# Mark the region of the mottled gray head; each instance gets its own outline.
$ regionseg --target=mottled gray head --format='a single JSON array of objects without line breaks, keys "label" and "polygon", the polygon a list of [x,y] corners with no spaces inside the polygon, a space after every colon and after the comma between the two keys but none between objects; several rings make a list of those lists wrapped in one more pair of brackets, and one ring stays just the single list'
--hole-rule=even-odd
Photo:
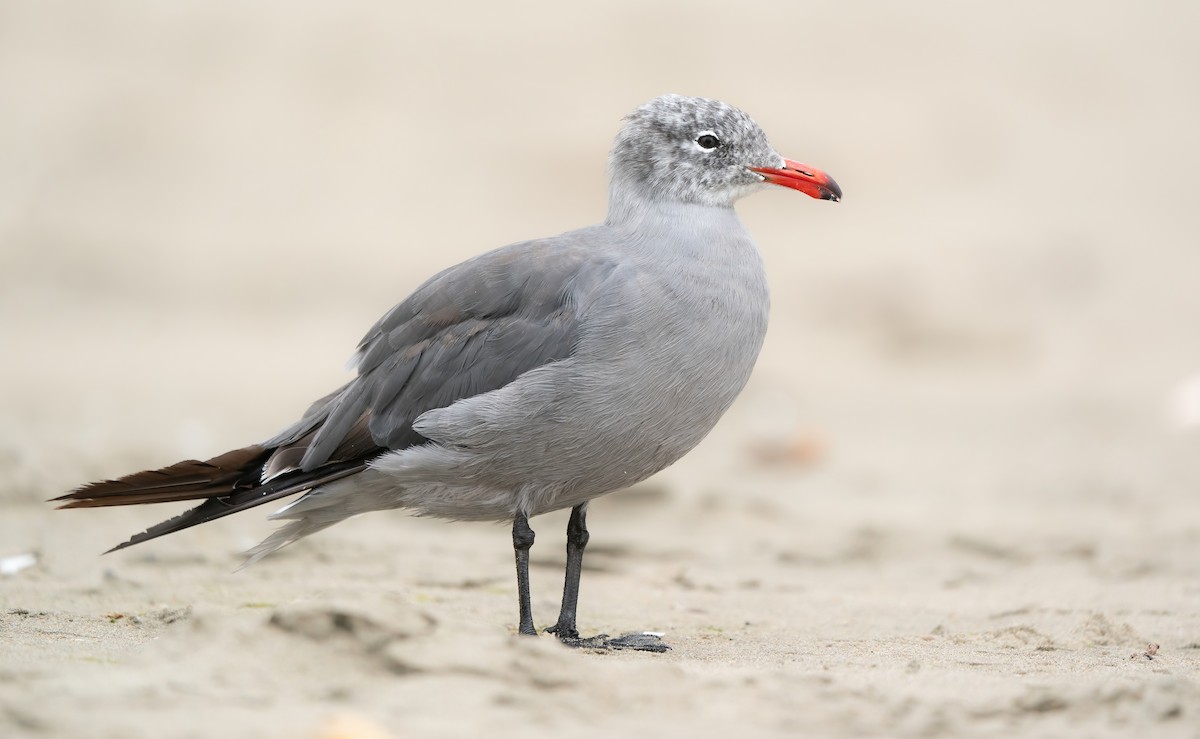
[{"label": "mottled gray head", "polygon": [[764,132],[747,114],[735,107],[717,100],[667,94],[640,106],[627,117],[610,154],[611,193],[614,200],[633,198],[726,207],[765,184],[777,184],[803,191],[815,198],[837,200],[842,196],[835,182],[817,170],[784,158],[771,147]]}]

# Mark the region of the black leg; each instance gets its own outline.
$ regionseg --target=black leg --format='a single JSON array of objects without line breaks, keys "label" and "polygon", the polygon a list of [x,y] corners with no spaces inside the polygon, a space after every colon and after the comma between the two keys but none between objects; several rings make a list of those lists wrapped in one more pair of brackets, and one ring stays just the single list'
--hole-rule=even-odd
[{"label": "black leg", "polygon": [[532,617],[529,575],[529,549],[534,544],[535,533],[529,526],[527,516],[521,512],[517,512],[514,519],[512,536],[516,563],[520,618],[519,633],[527,635],[536,635]]},{"label": "black leg", "polygon": [[586,527],[586,514],[587,502],[573,507],[567,528],[566,566],[563,596],[560,613],[556,625],[547,630],[563,639],[578,639],[576,618],[583,554],[589,539],[589,534]]},{"label": "black leg", "polygon": [[584,639],[579,637],[576,620],[583,554],[590,537],[586,524],[586,503],[573,507],[567,528],[567,559],[562,603],[557,623],[546,631],[556,634],[560,641],[568,646],[600,650],[616,650],[621,649],[656,652],[665,652],[670,648],[658,635],[646,632],[632,632],[616,638],[609,638],[606,633]]}]

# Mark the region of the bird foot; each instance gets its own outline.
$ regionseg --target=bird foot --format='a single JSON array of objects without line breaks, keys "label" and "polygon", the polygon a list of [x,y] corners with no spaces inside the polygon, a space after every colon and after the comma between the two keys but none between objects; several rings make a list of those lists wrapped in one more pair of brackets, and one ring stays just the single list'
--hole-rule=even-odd
[{"label": "bird foot", "polygon": [[614,638],[610,637],[606,634],[601,634],[585,638],[580,637],[574,629],[560,633],[559,627],[550,627],[545,631],[556,634],[561,643],[569,647],[601,651],[629,650],[662,653],[669,650],[670,646],[661,638],[661,634],[650,632],[630,632]]}]

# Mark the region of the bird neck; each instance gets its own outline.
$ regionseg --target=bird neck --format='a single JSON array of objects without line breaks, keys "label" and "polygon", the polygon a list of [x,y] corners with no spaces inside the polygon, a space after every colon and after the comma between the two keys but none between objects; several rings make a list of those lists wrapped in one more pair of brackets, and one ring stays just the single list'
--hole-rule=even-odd
[{"label": "bird neck", "polygon": [[732,207],[656,200],[658,201],[610,201],[609,216],[604,223],[632,253],[646,253],[657,259],[669,252],[678,261],[689,256],[703,263],[743,260],[745,247],[753,248],[752,242]]},{"label": "bird neck", "polygon": [[626,183],[614,181],[610,187],[609,206],[605,224],[610,227],[647,233],[684,228],[690,229],[702,229],[725,226],[741,229],[741,225],[731,205],[715,205],[685,202],[656,198]]}]

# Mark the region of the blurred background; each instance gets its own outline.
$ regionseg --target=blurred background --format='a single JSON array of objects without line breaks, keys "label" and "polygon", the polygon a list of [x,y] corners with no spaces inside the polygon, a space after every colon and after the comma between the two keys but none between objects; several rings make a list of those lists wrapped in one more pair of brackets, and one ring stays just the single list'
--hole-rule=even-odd
[{"label": "blurred background", "polygon": [[[958,465],[955,444],[992,456],[985,473],[974,460],[955,473],[1015,476],[1036,457],[1090,452],[1077,466],[1096,471],[1128,452],[1128,436],[1199,424],[1195,384],[1200,368],[1200,223],[1197,5],[1185,2],[1117,3],[811,3],[609,2],[582,9],[559,5],[179,2],[6,2],[0,8],[0,391],[0,472],[5,498],[39,497],[82,480],[267,437],[345,376],[340,367],[367,326],[433,271],[492,247],[598,221],[605,211],[607,148],[626,111],[666,91],[726,99],[755,115],[781,153],[827,170],[843,184],[847,199],[834,207],[774,192],[745,200],[738,209],[766,255],[773,289],[773,326],[757,375],[733,423],[703,457],[715,464],[750,431],[771,438],[810,430],[829,454],[856,455],[848,440],[907,464]],[[1002,428],[1027,444],[997,448]]]},{"label": "blurred background", "polygon": [[[782,154],[827,170],[842,185],[846,200],[834,205],[779,191],[753,196],[737,209],[765,255],[773,293],[772,327],[752,384],[702,449],[652,483],[667,491],[660,517],[711,506],[711,540],[723,540],[717,524],[746,524],[745,542],[797,567],[832,556],[900,562],[968,559],[966,570],[1012,567],[1012,577],[1036,578],[1038,558],[1074,555],[1091,578],[1082,597],[1142,572],[1162,573],[1176,612],[1196,611],[1200,529],[1200,134],[1200,4],[1192,2],[745,2],[463,3],[5,0],[0,6],[0,492],[12,552],[35,550],[59,572],[82,572],[92,553],[159,519],[159,511],[54,513],[39,501],[84,482],[266,439],[347,377],[342,368],[363,331],[432,272],[495,246],[589,224],[605,216],[607,148],[627,111],[664,91],[720,98],[749,111]],[[244,523],[222,522],[231,552],[271,528],[251,513]],[[493,534],[498,573],[511,566],[502,533]],[[222,535],[192,531],[166,552]],[[594,516],[618,515],[620,497],[595,506]],[[745,505],[770,515],[737,519]]]}]

